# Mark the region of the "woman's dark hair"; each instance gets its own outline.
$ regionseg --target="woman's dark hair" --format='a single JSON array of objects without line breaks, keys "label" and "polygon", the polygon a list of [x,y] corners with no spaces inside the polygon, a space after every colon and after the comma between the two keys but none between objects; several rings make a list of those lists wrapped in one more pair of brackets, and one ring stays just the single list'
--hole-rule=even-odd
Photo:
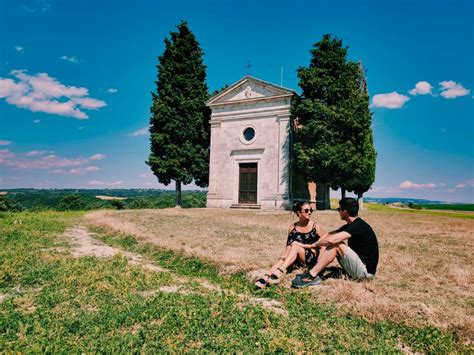
[{"label": "woman's dark hair", "polygon": [[348,212],[349,216],[354,217],[358,216],[359,206],[358,202],[354,198],[348,197],[344,198],[339,201],[339,205],[341,209]]},{"label": "woman's dark hair", "polygon": [[308,201],[298,201],[294,203],[292,209],[293,212],[296,213],[300,212],[303,205],[307,204],[310,205],[310,202]]}]

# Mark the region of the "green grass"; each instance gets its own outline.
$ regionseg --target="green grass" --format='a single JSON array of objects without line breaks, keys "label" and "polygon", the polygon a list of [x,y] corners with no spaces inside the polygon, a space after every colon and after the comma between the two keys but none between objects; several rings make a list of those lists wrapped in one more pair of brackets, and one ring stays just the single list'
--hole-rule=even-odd
[{"label": "green grass", "polygon": [[[65,228],[79,219],[82,213],[41,212],[34,213],[0,214],[0,294],[8,296],[0,305],[0,351],[5,352],[123,352],[187,351],[238,352],[354,351],[395,352],[400,342],[415,351],[440,352],[469,350],[451,333],[430,327],[416,328],[384,321],[372,324],[356,316],[335,317],[333,308],[319,306],[313,301],[309,292],[275,287],[263,292],[255,292],[243,274],[220,276],[217,266],[199,259],[160,249],[137,241],[133,237],[101,232],[101,238],[108,243],[143,255],[157,264],[167,268],[171,272],[155,273],[129,264],[125,258],[119,256],[108,258],[83,257],[76,260],[69,255],[67,242],[60,237]],[[288,316],[279,315],[238,297],[237,293],[250,297],[278,298],[288,311]],[[203,279],[231,291],[222,294],[209,291],[203,293],[198,281]],[[160,287],[180,284],[195,293],[184,294],[160,292]],[[145,291],[157,291],[152,294]]]},{"label": "green grass", "polygon": [[420,204],[420,205],[423,209],[430,210],[440,210],[459,211],[474,211],[474,204]]},{"label": "green grass", "polygon": [[396,208],[389,205],[372,203],[364,203],[364,208],[370,211],[382,212],[399,213],[414,213],[434,216],[462,218],[467,219],[474,219],[474,213],[464,213],[448,211],[449,210],[443,211],[419,210],[404,208]]}]

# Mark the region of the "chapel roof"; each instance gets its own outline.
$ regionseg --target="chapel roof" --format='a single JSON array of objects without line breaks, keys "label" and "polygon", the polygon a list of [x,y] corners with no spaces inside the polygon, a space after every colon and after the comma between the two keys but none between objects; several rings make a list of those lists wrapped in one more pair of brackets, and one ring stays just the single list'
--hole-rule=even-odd
[{"label": "chapel roof", "polygon": [[263,80],[252,77],[247,75],[241,79],[210,98],[205,104],[209,106],[214,106],[237,103],[247,101],[254,101],[274,99],[285,97],[290,97],[297,94],[295,91]]}]

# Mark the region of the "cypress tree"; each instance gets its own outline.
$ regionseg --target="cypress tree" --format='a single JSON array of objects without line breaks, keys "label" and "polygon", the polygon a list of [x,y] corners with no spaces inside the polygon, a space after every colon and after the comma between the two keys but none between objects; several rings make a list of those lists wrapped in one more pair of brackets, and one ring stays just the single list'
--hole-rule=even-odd
[{"label": "cypress tree", "polygon": [[346,181],[345,186],[347,190],[355,193],[358,197],[360,208],[363,209],[363,193],[369,190],[375,179],[376,159],[376,153],[373,142],[373,134],[371,124],[372,115],[369,109],[369,96],[364,71],[361,64],[359,64],[359,80],[360,86],[359,105],[357,105],[357,110],[356,115],[363,128],[363,139],[357,147],[356,155],[357,159],[354,161],[350,178]]},{"label": "cypress tree", "polygon": [[[336,187],[348,178],[350,171],[350,159],[355,139],[351,124],[353,120],[353,93],[357,88],[357,83],[354,79],[358,69],[357,64],[347,60],[347,47],[343,47],[341,40],[326,34],[319,42],[315,43],[311,52],[312,56],[309,67],[302,67],[298,69],[299,84],[302,89],[302,97],[292,101],[292,116],[297,119],[299,128],[296,132],[293,153],[296,169],[301,172],[306,180]],[[329,207],[329,193],[323,203],[324,208]]]},{"label": "cypress tree", "polygon": [[[371,125],[371,115],[369,111],[367,88],[363,72],[357,63],[347,60],[348,47],[343,47],[341,40],[326,34],[311,50],[312,57],[309,67],[302,67],[298,69],[299,84],[302,89],[302,96],[293,101],[292,110],[293,117],[297,118],[299,128],[296,132],[293,152],[296,169],[301,172],[306,180],[341,189],[344,198],[345,190],[361,192],[365,192],[373,182],[375,171],[375,152],[373,148]],[[329,208],[329,193],[327,193],[322,207]]]},{"label": "cypress tree", "polygon": [[159,60],[157,67],[156,93],[152,93],[152,100],[150,124],[150,134],[151,152],[147,163],[160,183],[167,185],[174,179],[176,186],[176,206],[181,206],[181,185],[190,183],[194,180],[198,186],[205,187],[208,183],[210,126],[209,125],[210,112],[205,103],[209,96],[206,81],[206,68],[202,60],[203,53],[194,35],[189,29],[186,22],[182,22],[177,27],[177,32],[170,32],[170,38],[165,38],[165,49]]}]

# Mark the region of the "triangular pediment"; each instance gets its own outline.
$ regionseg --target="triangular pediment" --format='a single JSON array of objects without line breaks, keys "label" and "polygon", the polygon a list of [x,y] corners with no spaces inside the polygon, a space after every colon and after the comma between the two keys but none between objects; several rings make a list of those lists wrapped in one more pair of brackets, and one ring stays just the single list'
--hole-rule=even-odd
[{"label": "triangular pediment", "polygon": [[247,101],[251,101],[274,98],[278,98],[286,96],[291,96],[296,93],[292,90],[266,82],[265,81],[248,76],[246,76],[240,80],[209,99],[206,103],[209,106],[224,104],[228,104]]}]

